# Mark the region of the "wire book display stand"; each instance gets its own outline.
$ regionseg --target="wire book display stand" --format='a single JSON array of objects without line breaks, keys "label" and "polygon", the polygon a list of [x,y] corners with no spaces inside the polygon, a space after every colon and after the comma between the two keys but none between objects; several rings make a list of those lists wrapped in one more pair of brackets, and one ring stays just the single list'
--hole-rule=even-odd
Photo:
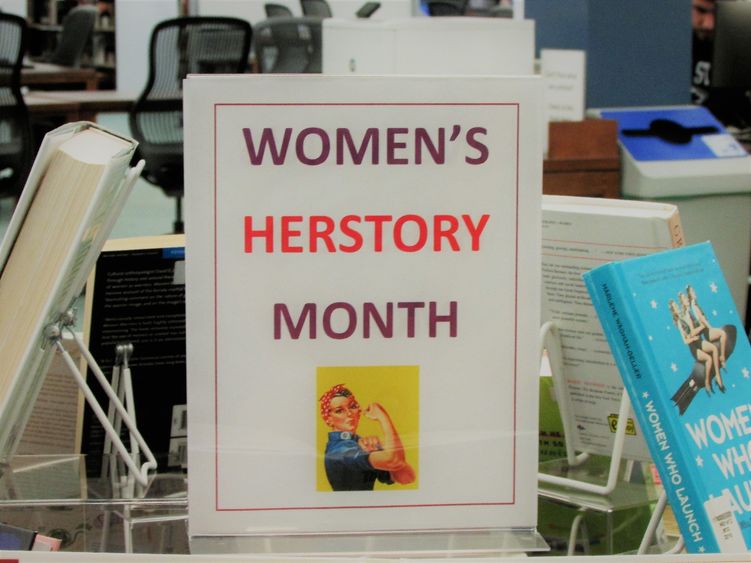
[{"label": "wire book display stand", "polygon": [[[57,324],[51,325],[46,330],[47,336],[61,354],[67,367],[105,431],[105,439],[102,456],[101,479],[111,484],[113,501],[145,498],[149,487],[153,484],[157,463],[155,457],[137,427],[135,404],[129,360],[133,352],[133,344],[125,343],[116,346],[111,382],[107,379],[94,358],[79,336],[71,328],[74,322],[74,313],[67,313]],[[148,513],[142,515],[138,506],[125,502],[121,508],[104,510],[100,551],[108,551],[110,544],[110,525],[113,514],[120,515],[123,525],[123,546],[126,553],[135,552],[134,527],[143,524],[163,524],[187,519],[187,514],[181,510],[174,512],[162,509],[161,513]],[[107,413],[100,405],[70,354],[64,347],[62,341],[63,331],[67,331],[73,338],[76,346],[109,399]],[[126,447],[121,436],[124,427],[128,434],[130,449]]]},{"label": "wire book display stand", "polygon": [[[560,335],[554,321],[546,321],[540,329],[540,356],[547,351],[556,399],[559,407],[563,429],[567,465],[572,468],[582,467],[591,457],[588,451],[577,452],[574,443],[573,410],[567,394],[561,391],[565,383],[563,373],[563,355]],[[538,482],[606,497],[612,494],[619,485],[619,478],[628,418],[631,411],[631,401],[625,388],[621,397],[613,444],[613,449],[608,468],[606,484],[596,484],[576,478],[564,477],[547,473],[542,471],[538,473]],[[662,490],[656,503],[637,552],[639,554],[646,554],[655,538],[667,503],[667,494]],[[573,555],[573,549],[578,533],[585,524],[583,518],[586,508],[582,508],[572,523],[569,539],[569,554]],[[629,482],[633,469],[633,460],[627,460],[622,482]],[[679,536],[678,543],[666,552],[672,554],[680,552],[684,546],[683,538]]]},{"label": "wire book display stand", "polygon": [[[586,451],[577,453],[574,445],[573,410],[566,394],[561,392],[565,383],[563,376],[563,354],[558,329],[553,321],[547,321],[540,329],[540,352],[547,350],[556,398],[559,406],[564,432],[564,440],[568,465],[572,467],[580,466],[592,456]],[[618,482],[619,467],[623,457],[623,449],[628,417],[631,407],[630,400],[625,389],[622,394],[607,481],[604,485],[598,485],[577,479],[557,476],[542,472],[538,474],[539,481],[555,485],[562,486],[600,495],[607,495],[613,492]]]},{"label": "wire book display stand", "polygon": [[[72,329],[75,317],[72,311],[63,315],[58,323],[50,325],[45,329],[46,336],[62,356],[68,369],[106,433],[105,454],[110,453],[114,449],[128,469],[130,478],[143,487],[148,486],[149,472],[156,469],[156,459],[138,430],[132,408],[133,403],[132,388],[129,384],[129,369],[124,370],[123,385],[120,384],[120,369],[116,367],[111,385],[83,341]],[[75,362],[62,343],[62,337],[64,330],[69,333],[95,377],[109,399],[109,414],[105,413]],[[128,451],[120,436],[120,431],[123,424],[130,434],[131,451]],[[141,453],[146,460],[140,464]],[[103,471],[107,470],[107,464],[103,464]],[[124,398],[130,408],[123,404]],[[118,388],[117,393],[113,387]]]}]

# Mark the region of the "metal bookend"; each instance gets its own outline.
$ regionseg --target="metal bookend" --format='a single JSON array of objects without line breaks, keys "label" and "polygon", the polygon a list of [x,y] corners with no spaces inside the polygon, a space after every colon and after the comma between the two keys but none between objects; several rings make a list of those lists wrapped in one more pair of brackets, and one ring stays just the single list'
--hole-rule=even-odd
[{"label": "metal bookend", "polygon": [[[157,466],[156,459],[138,430],[134,419],[127,411],[118,395],[108,381],[92,355],[81,339],[71,328],[75,319],[74,313],[70,311],[61,316],[58,322],[47,326],[44,334],[57,348],[64,359],[65,363],[105,431],[107,439],[117,452],[132,476],[141,486],[146,487],[150,470],[155,470]],[[133,452],[128,452],[118,432],[111,423],[112,417],[106,414],[74,361],[61,342],[64,329],[70,333],[84,358],[110,401],[110,410],[114,407],[118,417],[129,431],[133,448]],[[142,452],[146,460],[140,467],[136,464]]]}]

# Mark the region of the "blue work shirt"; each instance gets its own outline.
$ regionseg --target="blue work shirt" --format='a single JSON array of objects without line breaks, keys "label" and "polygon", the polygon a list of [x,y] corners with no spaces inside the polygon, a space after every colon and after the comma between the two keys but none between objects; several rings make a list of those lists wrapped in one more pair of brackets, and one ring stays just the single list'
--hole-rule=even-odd
[{"label": "blue work shirt", "polygon": [[372,490],[376,479],[383,483],[393,484],[389,471],[374,469],[369,460],[369,454],[358,445],[359,436],[349,432],[334,431],[329,433],[329,437],[325,452],[324,462],[328,481],[334,491],[367,490]]}]

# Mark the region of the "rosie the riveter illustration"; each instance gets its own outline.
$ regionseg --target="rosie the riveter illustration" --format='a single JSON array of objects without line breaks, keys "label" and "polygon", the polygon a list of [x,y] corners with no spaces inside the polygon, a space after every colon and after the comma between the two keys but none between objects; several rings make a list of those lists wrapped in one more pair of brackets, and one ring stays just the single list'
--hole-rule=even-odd
[{"label": "rosie the riveter illustration", "polygon": [[691,372],[672,397],[681,415],[686,411],[699,390],[704,388],[708,396],[713,395],[715,387],[724,394],[726,388],[721,371],[727,369],[726,364],[734,349],[737,331],[736,327],[730,323],[717,328],[710,324],[698,302],[697,293],[691,285],[687,285],[684,291],[678,291],[677,300],[670,299],[668,304],[674,324],[678,329],[683,341],[688,347],[696,361]]},{"label": "rosie the riveter illustration", "polygon": [[[337,384],[326,391],[319,399],[321,417],[329,429],[324,458],[326,476],[331,487],[335,491],[373,490],[376,480],[386,484],[409,484],[415,480],[415,472],[407,460],[400,436],[389,414],[381,404],[375,402],[368,405],[363,411],[352,392],[343,384]],[[356,433],[362,415],[374,421],[380,426],[381,436],[361,436]]]}]

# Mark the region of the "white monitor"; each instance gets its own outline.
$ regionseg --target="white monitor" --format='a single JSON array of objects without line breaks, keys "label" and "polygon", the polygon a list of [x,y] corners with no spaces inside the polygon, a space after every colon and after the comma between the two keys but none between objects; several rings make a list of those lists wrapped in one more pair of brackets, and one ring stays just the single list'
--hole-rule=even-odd
[{"label": "white monitor", "polygon": [[389,74],[480,75],[534,75],[534,22],[530,20],[516,20],[497,18],[442,17],[399,19],[384,21],[326,19],[323,23],[323,74]]},{"label": "white monitor", "polygon": [[[243,19],[253,24],[266,19],[264,4],[268,2],[285,5],[290,9],[293,15],[298,16],[302,15],[300,0],[198,0],[198,14],[204,16],[228,16]],[[382,20],[392,18],[406,18],[411,16],[413,9],[412,0],[379,0],[381,5],[377,11],[370,18],[374,20]],[[366,0],[327,0],[335,18],[350,19],[355,19],[357,10],[361,8]]]}]

